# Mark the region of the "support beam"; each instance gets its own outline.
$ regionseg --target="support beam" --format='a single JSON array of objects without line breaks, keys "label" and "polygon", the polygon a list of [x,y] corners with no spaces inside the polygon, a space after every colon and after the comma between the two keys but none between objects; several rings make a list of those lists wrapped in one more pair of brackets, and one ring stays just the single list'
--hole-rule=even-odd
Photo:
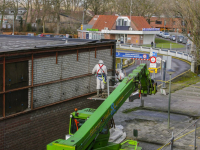
[{"label": "support beam", "polygon": [[[17,88],[5,91],[6,92],[2,92],[4,91],[0,92],[0,94],[4,94],[17,91],[26,89],[31,88],[42,86],[52,84],[61,82],[70,80],[75,79],[82,78],[83,77],[92,76],[92,74],[90,73],[82,75],[81,75],[68,78],[60,79],[61,80],[56,80],[48,82],[43,83],[35,84],[32,86],[33,85]],[[114,71],[113,70],[113,69],[109,69],[108,72]]]},{"label": "support beam", "polygon": [[58,62],[58,52],[56,52],[56,65]]},{"label": "support beam", "polygon": [[[3,59],[3,92],[5,92],[5,57]],[[5,117],[5,93],[3,95],[3,117]]]},{"label": "support beam", "polygon": [[77,51],[77,62],[78,60],[78,49]]},{"label": "support beam", "polygon": [[95,59],[96,57],[96,47],[95,49]]},{"label": "support beam", "polygon": [[32,56],[32,71],[31,84],[32,88],[31,89],[31,110],[33,110],[33,62],[34,64],[33,59],[33,53]]}]

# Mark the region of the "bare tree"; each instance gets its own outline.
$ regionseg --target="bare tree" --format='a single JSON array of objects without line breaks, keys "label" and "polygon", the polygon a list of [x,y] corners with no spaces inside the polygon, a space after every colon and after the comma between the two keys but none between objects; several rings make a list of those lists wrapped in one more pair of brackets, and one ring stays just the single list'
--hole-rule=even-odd
[{"label": "bare tree", "polygon": [[0,8],[1,14],[1,29],[3,26],[3,20],[6,7],[6,1],[5,0],[1,0]]},{"label": "bare tree", "polygon": [[26,28],[27,20],[29,13],[30,8],[31,6],[31,12],[30,13],[32,13],[32,0],[20,0],[19,3],[21,7],[26,9],[26,13],[24,25]]},{"label": "bare tree", "polygon": [[[198,67],[200,64],[200,53],[199,55],[200,47],[200,26],[200,0],[192,0],[194,1],[188,0],[177,0],[172,4],[174,4],[171,10],[173,11],[176,16],[180,17],[181,21],[182,22],[180,25],[181,29],[183,27],[186,32],[185,33],[186,36],[192,41],[195,46],[194,48],[192,45],[192,53],[195,57],[196,65],[196,72],[198,72]],[[183,23],[184,21],[184,24],[181,24]]]}]

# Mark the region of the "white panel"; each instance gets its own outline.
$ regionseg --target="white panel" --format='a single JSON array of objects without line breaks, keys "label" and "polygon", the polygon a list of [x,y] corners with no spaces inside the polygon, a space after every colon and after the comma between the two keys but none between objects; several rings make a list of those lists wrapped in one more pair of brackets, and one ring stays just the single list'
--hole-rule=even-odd
[{"label": "white panel", "polygon": [[152,40],[154,43],[154,38],[155,40],[154,36],[156,35],[144,35],[143,38],[143,44],[151,44]]},{"label": "white panel", "polygon": [[[86,74],[91,73],[94,66],[98,63],[99,59],[102,59],[108,70],[112,69],[113,63],[113,58],[110,54],[111,52],[110,48],[105,50],[97,50],[96,54],[97,58],[95,58],[95,51],[79,53],[77,62],[77,54],[62,55],[58,56],[58,61],[56,65],[56,57],[48,57],[44,58],[34,59],[34,73],[33,80],[34,84],[38,84],[53,81],[82,75]],[[46,85],[37,87],[34,87],[33,94],[34,107],[36,108],[63,100],[69,99],[75,97],[96,91],[96,78],[93,74],[93,76],[88,76],[69,80],[61,82]],[[29,85],[31,85],[31,78],[32,64],[30,59],[29,64]],[[31,99],[31,89],[29,89],[29,102]],[[108,75],[112,75],[111,71]],[[28,106],[30,107],[30,101]]]}]

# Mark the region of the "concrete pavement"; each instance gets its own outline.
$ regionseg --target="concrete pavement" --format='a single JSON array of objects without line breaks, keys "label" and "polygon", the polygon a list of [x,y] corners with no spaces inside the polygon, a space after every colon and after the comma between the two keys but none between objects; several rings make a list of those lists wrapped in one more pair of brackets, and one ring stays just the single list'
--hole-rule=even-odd
[{"label": "concrete pavement", "polygon": [[[143,150],[152,150],[156,149],[160,146],[165,144],[172,136],[172,131],[175,136],[196,121],[196,120],[200,114],[200,82],[190,86],[177,91],[171,95],[171,106],[170,125],[171,129],[168,129],[168,95],[163,95],[159,92],[155,95],[148,96],[143,98],[145,102],[144,109],[140,109],[125,114],[121,111],[132,108],[140,106],[140,100],[138,99],[133,102],[126,102],[114,116],[115,122],[117,125],[120,124],[124,126],[127,134],[127,139],[134,139],[133,134],[133,129],[138,129],[139,132],[138,141],[141,141],[143,146]],[[194,132],[192,132],[181,138],[174,143],[176,149],[194,149],[193,144],[194,146]],[[187,129],[181,134],[174,138],[180,137],[182,135],[194,130],[194,125],[193,125]],[[197,138],[198,150],[200,150],[200,128],[197,132]],[[197,125],[197,128],[200,127],[200,120]]]}]

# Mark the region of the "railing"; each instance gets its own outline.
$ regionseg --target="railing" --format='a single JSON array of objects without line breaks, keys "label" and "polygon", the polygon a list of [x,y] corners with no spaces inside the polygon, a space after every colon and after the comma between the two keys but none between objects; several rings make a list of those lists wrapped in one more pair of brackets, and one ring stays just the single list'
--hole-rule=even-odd
[{"label": "railing", "polygon": [[146,47],[142,46],[132,45],[118,44],[117,46],[118,48],[129,49],[140,51],[145,52],[157,52],[158,54],[167,55],[173,56],[178,58],[186,60],[190,62],[194,61],[193,60],[193,56],[186,53],[174,50],[162,49],[154,48]]}]

